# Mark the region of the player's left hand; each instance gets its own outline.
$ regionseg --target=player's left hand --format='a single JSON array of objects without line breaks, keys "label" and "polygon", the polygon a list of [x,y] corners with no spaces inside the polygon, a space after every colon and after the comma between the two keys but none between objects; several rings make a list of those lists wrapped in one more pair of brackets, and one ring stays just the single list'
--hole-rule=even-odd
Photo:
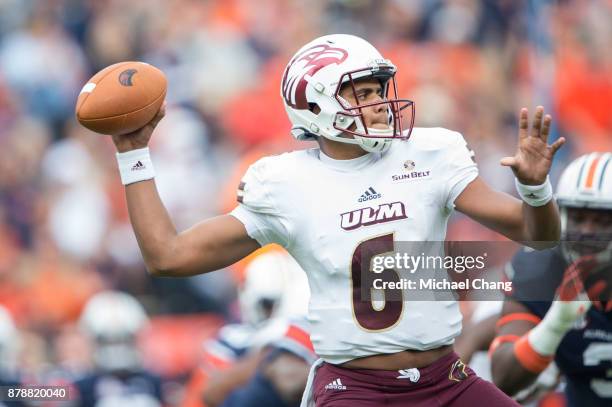
[{"label": "player's left hand", "polygon": [[585,289],[584,284],[585,275],[588,274],[592,264],[592,256],[587,257],[583,257],[573,263],[565,270],[562,282],[557,290],[555,298],[547,314],[547,318],[560,329],[569,329],[575,321],[585,314],[591,308],[592,303]]},{"label": "player's left hand", "polygon": [[583,256],[577,260],[570,266],[577,269],[581,281],[584,286],[584,290],[587,294],[589,299],[594,302],[603,301],[607,301],[611,298],[610,294],[612,286],[612,243],[610,243],[606,249],[597,253]]},{"label": "player's left hand", "polygon": [[525,108],[521,109],[519,122],[518,143],[517,151],[513,157],[506,157],[501,160],[501,165],[511,167],[516,177],[522,184],[529,185],[539,185],[544,183],[551,167],[554,155],[565,142],[565,140],[562,136],[551,145],[547,143],[552,119],[550,115],[544,115],[544,108],[538,105],[530,130],[529,126],[528,110]]}]

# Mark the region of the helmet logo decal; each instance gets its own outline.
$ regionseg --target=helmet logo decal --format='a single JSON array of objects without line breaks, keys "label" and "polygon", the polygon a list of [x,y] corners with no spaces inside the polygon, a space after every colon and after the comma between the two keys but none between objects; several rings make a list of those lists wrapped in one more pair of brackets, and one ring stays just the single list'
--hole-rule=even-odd
[{"label": "helmet logo decal", "polygon": [[326,44],[320,44],[312,47],[295,56],[285,70],[282,81],[282,95],[286,103],[293,108],[300,109],[308,109],[308,105],[306,97],[306,88],[308,83],[305,79],[306,75],[312,76],[321,69],[331,64],[339,64],[345,61],[348,56],[348,52],[344,49],[330,46]]}]

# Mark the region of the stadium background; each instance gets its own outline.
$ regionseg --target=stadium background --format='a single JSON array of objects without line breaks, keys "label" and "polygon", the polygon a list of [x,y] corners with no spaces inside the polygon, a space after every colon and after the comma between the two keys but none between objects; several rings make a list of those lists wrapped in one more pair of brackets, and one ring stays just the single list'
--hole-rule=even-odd
[{"label": "stadium background", "polygon": [[[179,229],[233,208],[237,183],[246,166],[262,155],[305,147],[292,140],[279,93],[279,78],[288,59],[304,43],[321,34],[342,32],[363,35],[398,66],[399,94],[416,102],[416,126],[443,126],[463,133],[474,151],[483,178],[498,188],[514,194],[512,173],[498,164],[500,158],[513,152],[516,144],[516,124],[519,107],[543,104],[554,117],[553,139],[563,135],[569,140],[554,164],[552,182],[569,161],[587,151],[612,151],[612,1],[426,0],[303,0],[0,0],[0,304],[9,310],[18,328],[19,367],[32,382],[43,382],[63,371],[78,372],[90,367],[88,344],[75,326],[84,303],[102,289],[118,289],[136,296],[153,319],[142,345],[147,356],[147,367],[171,380],[178,401],[184,380],[196,362],[202,339],[212,335],[222,323],[240,319],[235,297],[241,271],[221,272],[180,280],[151,278],[144,269],[128,217],[110,138],[91,133],[76,124],[73,111],[77,94],[89,76],[105,66],[124,60],[142,60],[160,67],[169,77],[168,113],[153,137],[152,148],[160,193]],[[449,227],[449,239],[488,240],[498,237],[457,215]]]}]

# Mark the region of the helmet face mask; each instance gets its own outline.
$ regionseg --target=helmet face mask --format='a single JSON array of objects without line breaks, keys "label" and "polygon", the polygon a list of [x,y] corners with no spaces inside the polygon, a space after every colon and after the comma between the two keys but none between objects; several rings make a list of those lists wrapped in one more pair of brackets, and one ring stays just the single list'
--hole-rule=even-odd
[{"label": "helmet face mask", "polygon": [[566,258],[569,262],[573,262],[584,256],[597,254],[612,250],[611,244],[612,240],[612,210],[584,208],[564,207],[561,209],[563,222],[563,237],[561,247]]},{"label": "helmet face mask", "polygon": [[115,291],[104,291],[93,296],[87,303],[81,315],[79,324],[84,333],[91,339],[94,346],[93,359],[98,369],[109,372],[127,371],[139,368],[141,363],[139,350],[136,344],[138,335],[148,322],[148,317],[142,305],[133,297],[126,293]]},{"label": "helmet face mask", "polygon": [[[292,124],[292,135],[299,140],[306,140],[321,136],[334,141],[359,145],[367,152],[382,152],[389,148],[394,139],[406,140],[410,137],[414,120],[414,103],[410,100],[398,98],[395,80],[396,67],[365,40],[351,35],[336,34],[320,37],[307,44],[298,51],[288,64],[283,75],[281,93],[287,113]],[[364,79],[377,79],[383,88],[382,99],[371,103],[357,103],[353,105],[340,95],[342,89],[350,88],[357,102],[356,83]],[[388,129],[367,128],[364,112],[384,105],[388,114]],[[389,94],[392,89],[393,97],[389,99]],[[404,111],[409,113],[403,118]]]},{"label": "helmet face mask", "polygon": [[[412,130],[412,124],[407,130],[407,134],[403,134],[402,110],[409,109],[409,123],[414,123],[414,103],[406,99],[397,99],[397,87],[394,76],[395,68],[389,64],[377,68],[381,73],[373,73],[371,68],[360,69],[344,73],[341,77],[335,92],[335,97],[339,104],[344,107],[345,111],[338,111],[333,125],[336,130],[358,137],[377,139],[400,139],[404,140],[409,138]],[[370,78],[377,79],[380,83],[383,90],[382,100],[368,103],[359,103],[356,86],[359,81]],[[379,106],[385,106],[388,117],[388,129],[367,128],[363,110],[367,108],[373,109]],[[351,105],[341,95],[341,91],[348,86],[352,92],[356,105]],[[355,124],[355,130],[345,127],[344,123],[352,119]],[[393,88],[393,98],[389,98],[389,88]]]}]

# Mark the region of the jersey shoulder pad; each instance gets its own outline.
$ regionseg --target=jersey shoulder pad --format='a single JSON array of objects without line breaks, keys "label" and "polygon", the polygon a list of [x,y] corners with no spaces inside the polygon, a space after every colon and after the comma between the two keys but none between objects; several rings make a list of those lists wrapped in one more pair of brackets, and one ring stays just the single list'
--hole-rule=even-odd
[{"label": "jersey shoulder pad", "polygon": [[295,153],[283,153],[285,154],[264,157],[252,164],[247,170],[238,187],[237,196],[238,202],[257,212],[272,214],[276,212],[276,203],[282,193],[282,189],[286,186],[286,181],[291,179],[291,174],[295,165]]},{"label": "jersey shoulder pad", "polygon": [[266,182],[276,184],[292,179],[296,172],[303,168],[307,163],[310,154],[305,150],[298,150],[277,155],[263,157],[251,165],[246,172],[243,178],[243,182],[252,181],[250,182],[262,183]]},{"label": "jersey shoulder pad", "polygon": [[411,143],[420,150],[426,151],[447,150],[449,149],[465,148],[466,143],[464,138],[461,133],[440,127],[436,127],[434,128],[414,128],[410,139],[407,143]]}]

